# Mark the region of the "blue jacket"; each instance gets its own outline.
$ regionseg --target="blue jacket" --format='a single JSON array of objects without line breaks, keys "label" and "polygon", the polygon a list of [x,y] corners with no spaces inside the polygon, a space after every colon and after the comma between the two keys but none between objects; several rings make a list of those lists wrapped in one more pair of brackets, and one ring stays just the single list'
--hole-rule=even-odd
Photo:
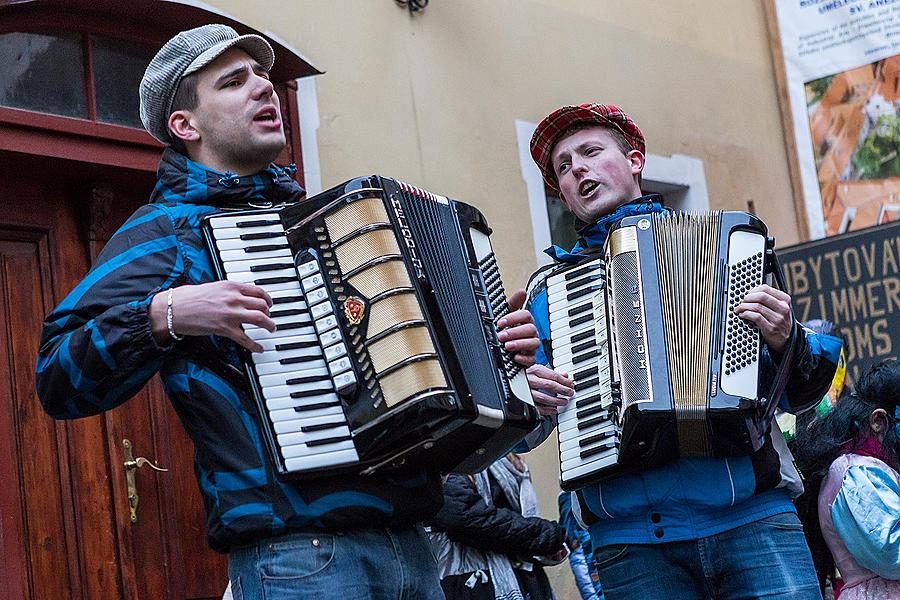
[{"label": "blue jacket", "polygon": [[200,219],[224,206],[249,208],[249,204],[293,202],[302,199],[303,191],[286,170],[273,166],[253,176],[243,177],[213,172],[171,150],[166,150],[159,165],[158,181],[150,202],[137,210],[106,245],[90,272],[45,320],[37,364],[37,391],[45,411],[57,419],[91,416],[126,402],[158,372],[167,394],[195,446],[195,470],[207,513],[208,541],[219,552],[289,531],[326,529],[335,530],[415,522],[436,512],[442,503],[440,478],[436,473],[414,472],[380,476],[307,479],[294,484],[280,481],[265,450],[256,409],[240,366],[235,344],[226,338],[190,336],[167,347],[158,346],[151,333],[148,308],[154,294],[172,287],[213,281],[214,270],[199,231]]},{"label": "blue jacket", "polygon": [[[770,436],[761,449],[751,456],[725,459],[707,458],[682,458],[655,469],[625,475],[580,489],[574,496],[573,511],[588,528],[595,547],[619,543],[653,544],[694,539],[716,534],[772,515],[795,510],[791,500],[802,492],[802,484],[780,432]],[[830,385],[837,365],[841,344],[839,339],[798,328],[797,348],[788,383],[779,406],[793,412],[810,408],[819,402]],[[650,195],[621,206],[612,213],[581,229],[578,244],[570,252],[554,246],[545,251],[558,262],[579,262],[583,257],[577,253],[585,248],[602,248],[610,227],[626,216],[664,211],[658,196]],[[537,358],[538,362],[552,366],[552,357],[546,287],[540,285],[542,270],[531,279],[528,305],[542,341]],[[765,353],[770,373],[775,362]]]}]

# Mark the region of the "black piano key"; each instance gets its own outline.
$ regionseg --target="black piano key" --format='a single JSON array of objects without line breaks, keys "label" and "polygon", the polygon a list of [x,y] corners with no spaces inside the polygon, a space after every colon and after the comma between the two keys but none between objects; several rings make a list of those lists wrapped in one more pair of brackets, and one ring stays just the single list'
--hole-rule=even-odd
[{"label": "black piano key", "polygon": [[239,239],[246,241],[252,240],[265,239],[269,239],[279,237],[284,237],[284,231],[280,232],[262,232],[243,234],[239,235]]},{"label": "black piano key", "polygon": [[312,340],[310,341],[301,341],[282,344],[276,344],[274,348],[277,351],[283,351],[313,347],[317,347],[321,344],[316,340]]},{"label": "black piano key", "polygon": [[254,265],[250,267],[250,272],[261,272],[277,270],[289,269],[294,268],[294,264],[290,262],[286,263],[275,263],[258,265]]},{"label": "black piano key", "polygon": [[590,272],[598,267],[593,265],[576,269],[569,272],[565,275],[565,280],[570,281]]},{"label": "black piano key", "polygon": [[292,392],[289,394],[289,398],[296,399],[319,396],[329,393],[333,392],[334,390],[330,388],[326,389],[319,389],[299,391]]},{"label": "black piano key", "polygon": [[580,420],[606,411],[607,409],[601,405],[597,405],[592,407],[581,410],[576,413],[576,418]]},{"label": "black piano key", "polygon": [[249,246],[244,248],[244,253],[253,253],[289,249],[289,244],[269,244],[267,245]]},{"label": "black piano key", "polygon": [[282,331],[302,328],[307,327],[313,327],[312,322],[310,321],[306,321],[304,322],[296,322],[280,324],[277,325],[277,330]]},{"label": "black piano key", "polygon": [[288,379],[285,383],[288,385],[302,384],[307,383],[311,383],[325,380],[329,379],[327,375],[322,375],[320,376],[306,376]]},{"label": "black piano key", "polygon": [[[590,349],[596,347],[596,343],[593,339],[593,335],[590,335],[591,338],[590,341],[577,345],[572,348],[572,355],[577,354]],[[587,333],[591,333],[588,329]]]},{"label": "black piano key", "polygon": [[577,430],[582,430],[587,429],[595,425],[606,423],[608,422],[608,418],[602,416],[600,417],[595,417],[584,421],[580,421],[577,426]]},{"label": "black piano key", "polygon": [[281,277],[277,277],[255,280],[253,283],[258,286],[268,285],[282,283],[294,282],[298,281],[297,276],[285,276]]},{"label": "black piano key", "polygon": [[600,349],[596,348],[591,351],[577,356],[573,356],[573,364],[578,364],[592,358],[596,357],[600,355]]},{"label": "black piano key", "polygon": [[594,367],[586,369],[573,373],[572,376],[575,381],[581,381],[588,377],[599,374],[599,367],[595,366]]},{"label": "black piano key", "polygon": [[[300,356],[292,357],[281,359],[280,358],[279,363],[283,365],[296,364],[315,361],[323,358],[321,354],[316,354],[318,355]],[[318,379],[325,379],[322,377]]]},{"label": "black piano key", "polygon": [[567,316],[571,317],[583,312],[592,311],[593,305],[591,302],[585,302],[585,303],[573,308],[569,309],[567,313]]},{"label": "black piano key", "polygon": [[599,385],[599,378],[594,378],[581,382],[575,383],[575,393],[589,388],[594,386]]},{"label": "black piano key", "polygon": [[602,288],[598,285],[593,285],[584,288],[580,290],[567,294],[566,300],[570,302],[579,298],[592,294]]},{"label": "black piano key", "polygon": [[616,446],[615,442],[612,441],[605,444],[602,444],[596,447],[580,452],[580,456],[582,459],[587,458],[608,451]]},{"label": "black piano key", "polygon": [[571,321],[570,328],[574,328],[586,323],[593,321],[593,313],[591,312],[590,314],[586,314]]},{"label": "black piano key", "polygon": [[276,219],[261,219],[259,220],[245,221],[236,223],[234,227],[240,228],[244,228],[275,225],[280,225],[280,220]]},{"label": "black piano key", "polygon": [[575,406],[577,408],[583,408],[587,406],[595,403],[602,400],[602,394],[598,392],[598,393],[592,395],[584,398],[582,398],[576,401]]},{"label": "black piano key", "polygon": [[338,436],[317,440],[313,440],[305,443],[308,447],[312,447],[325,445],[347,441],[351,440],[353,436],[347,435],[343,436]]},{"label": "black piano key", "polygon": [[273,305],[291,303],[301,301],[305,299],[303,295],[297,295],[293,296],[284,296],[272,298]]},{"label": "black piano key", "polygon": [[341,405],[341,401],[334,401],[332,402],[325,402],[313,403],[294,407],[294,412],[303,412],[321,409],[324,408],[328,408]]},{"label": "black piano key", "polygon": [[269,317],[273,318],[288,316],[309,314],[309,310],[305,309],[285,309],[281,310],[270,311]]},{"label": "black piano key", "polygon": [[571,281],[565,285],[565,290],[569,291],[573,290],[582,286],[589,282],[601,280],[601,275],[597,275],[593,275],[577,281]]},{"label": "black piano key", "polygon": [[609,440],[615,443],[615,430],[611,430],[605,432],[591,435],[579,441],[579,446],[583,448],[592,444],[606,440]]},{"label": "black piano key", "polygon": [[[569,341],[572,344],[586,340],[592,340],[592,344],[596,346],[595,333],[593,330],[588,329],[572,336]],[[573,354],[575,351],[573,349]]]},{"label": "black piano key", "polygon": [[306,433],[326,430],[340,427],[347,426],[347,422],[337,421],[337,422],[324,423],[313,425],[301,426],[300,432]]}]

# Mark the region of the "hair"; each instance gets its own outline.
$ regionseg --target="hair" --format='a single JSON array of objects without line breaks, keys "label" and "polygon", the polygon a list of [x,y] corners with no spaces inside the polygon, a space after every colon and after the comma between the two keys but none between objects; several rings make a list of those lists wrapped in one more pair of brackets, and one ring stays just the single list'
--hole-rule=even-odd
[{"label": "hair", "polygon": [[[185,110],[190,111],[195,109],[199,102],[198,91],[198,81],[199,83],[198,71],[183,77],[180,81],[173,98],[169,116],[176,111]],[[185,142],[170,132],[171,141],[169,145],[175,150],[182,154],[187,155],[187,150]]]},{"label": "hair", "polygon": [[[581,121],[573,124],[564,129],[556,138],[554,146],[562,140],[580,131],[597,127],[602,127],[610,132],[619,150],[626,156],[632,151],[635,150],[621,131],[615,127],[592,121]],[[558,186],[558,179],[553,166],[551,163],[550,170],[556,180]],[[637,177],[639,186],[641,182],[641,174],[639,173]]]},{"label": "hair", "polygon": [[900,439],[897,434],[895,411],[900,402],[900,362],[890,359],[877,364],[859,378],[854,392],[843,394],[830,413],[823,418],[812,421],[808,427],[799,430],[791,448],[805,481],[805,491],[796,501],[798,513],[802,521],[821,587],[834,571],[834,560],[824,541],[819,524],[818,499],[822,484],[834,459],[843,454],[852,453],[874,434],[870,424],[870,415],[879,408],[886,410],[888,423],[882,443],[885,461],[896,470],[900,464]]}]

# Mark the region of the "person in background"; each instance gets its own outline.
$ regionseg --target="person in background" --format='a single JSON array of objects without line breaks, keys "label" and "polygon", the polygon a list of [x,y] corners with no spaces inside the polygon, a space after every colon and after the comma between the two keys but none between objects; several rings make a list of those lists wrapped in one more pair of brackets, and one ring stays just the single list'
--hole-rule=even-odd
[{"label": "person in background", "polygon": [[449,474],[444,484],[444,506],[431,521],[431,539],[441,574],[441,585],[448,600],[551,600],[555,596],[541,563],[555,564],[564,560],[566,553],[566,530],[558,523],[540,518],[536,497],[527,466],[519,456],[511,453],[475,475]]},{"label": "person in background", "polygon": [[823,588],[826,578],[833,577],[836,565],[844,582],[837,597],[842,600],[900,599],[900,433],[900,364],[895,359],[876,364],[858,380],[853,393],[844,395],[829,414],[798,432],[794,447],[797,462],[816,501],[811,510],[801,511],[807,529],[818,530],[828,548],[813,544],[820,582]]},{"label": "person in background", "polygon": [[594,562],[589,532],[576,521],[571,509],[571,493],[562,490],[558,497],[560,524],[564,526],[570,543],[569,563],[582,600],[604,600],[604,594]]}]

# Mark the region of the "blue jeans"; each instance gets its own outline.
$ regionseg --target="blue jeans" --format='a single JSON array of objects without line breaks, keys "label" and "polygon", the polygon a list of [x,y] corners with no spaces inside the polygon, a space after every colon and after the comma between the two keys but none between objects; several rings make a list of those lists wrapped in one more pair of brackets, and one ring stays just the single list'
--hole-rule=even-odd
[{"label": "blue jeans", "polygon": [[594,554],[606,600],[632,599],[651,600],[749,600],[753,599],[822,600],[810,552],[806,543],[800,521],[794,513],[781,513],[719,534],[696,540],[649,545],[626,545],[618,544],[596,548]]},{"label": "blue jeans", "polygon": [[234,600],[356,600],[444,600],[436,563],[425,535],[421,530],[410,527],[351,531],[334,534],[326,533],[298,533],[285,535],[231,551],[229,555],[229,574]]}]

